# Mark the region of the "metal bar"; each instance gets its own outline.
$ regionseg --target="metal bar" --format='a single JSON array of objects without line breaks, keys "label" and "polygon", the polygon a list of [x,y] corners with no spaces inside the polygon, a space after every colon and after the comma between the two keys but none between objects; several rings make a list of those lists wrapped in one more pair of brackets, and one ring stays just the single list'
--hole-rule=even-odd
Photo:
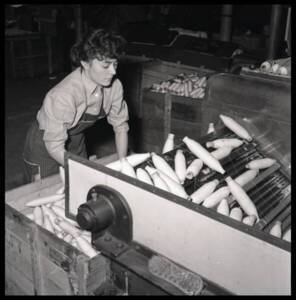
[{"label": "metal bar", "polygon": [[[284,209],[273,221],[264,228],[264,231],[269,232],[270,230],[274,225],[276,221],[279,221],[283,223],[284,220],[289,216],[291,216],[291,205],[290,205]],[[284,226],[286,226],[286,227],[290,225],[288,224]],[[283,230],[283,226],[281,226],[282,228]]]},{"label": "metal bar", "polygon": [[[275,193],[278,191],[281,192],[281,188],[279,188],[278,184],[284,184],[285,182],[285,180],[276,178],[274,181],[270,181],[266,183],[265,183],[263,188],[262,189],[260,185],[258,188],[258,191],[256,188],[256,193],[251,196],[251,194],[248,195],[253,199],[256,204],[261,205],[262,202],[259,203],[259,201],[272,191]],[[264,203],[266,202],[264,201],[263,201]],[[267,183],[267,188],[266,186]]]},{"label": "metal bar", "polygon": [[[262,180],[259,186],[251,190],[249,194],[250,198],[254,199],[254,202],[258,202],[255,199],[259,192],[261,195],[262,191],[264,194],[266,187],[267,187],[271,185],[273,187],[275,183],[276,183],[280,180],[279,179],[275,177],[272,177],[265,181],[265,182]],[[268,189],[267,189],[268,191],[270,190]]]},{"label": "metal bar", "polygon": [[270,197],[266,197],[263,202],[258,205],[257,207],[260,212],[260,213],[261,216],[265,215],[274,207],[278,204],[281,198],[280,195],[281,192],[282,191],[278,190],[274,193],[272,193],[268,196]]},{"label": "metal bar", "polygon": [[290,216],[291,216],[291,205],[289,205],[277,218],[277,220],[281,221],[283,224],[285,220]]},{"label": "metal bar", "polygon": [[[280,168],[280,166],[279,164],[275,164],[269,168],[254,179],[250,182],[248,183],[244,186],[244,190],[247,192],[253,188],[257,186],[256,185],[260,183],[265,179],[271,174],[279,168]],[[227,200],[229,204],[230,208],[232,208],[235,204],[236,203],[235,198],[231,195],[227,197]],[[276,179],[271,179],[274,180]]]},{"label": "metal bar", "polygon": [[[274,201],[275,199],[277,203],[279,203],[286,197],[290,191],[289,187],[291,186],[286,186],[283,190],[279,189],[275,194],[274,192],[273,196],[272,196],[274,200],[269,203],[270,202],[264,201],[264,202],[261,213],[263,215],[267,214],[273,208],[275,203]],[[280,195],[280,196],[277,195],[281,194]],[[267,204],[267,205],[264,204],[268,203]],[[288,193],[286,193],[287,191]]]},{"label": "metal bar", "polygon": [[245,191],[247,191],[254,187],[265,178],[271,174],[273,173],[280,168],[280,165],[277,163],[276,163],[266,170],[260,175],[252,181],[247,184],[246,185],[244,188]]},{"label": "metal bar", "polygon": [[261,220],[257,223],[256,223],[254,227],[260,230],[264,229],[276,216],[280,214],[280,212],[288,206],[291,202],[291,196],[289,195],[279,203],[277,207],[267,214],[267,215],[260,219]]},{"label": "metal bar", "polygon": [[276,198],[273,198],[273,202],[272,200],[271,202],[266,204],[262,209],[261,214],[264,215],[268,214],[269,212],[285,198],[283,195],[280,195],[278,194],[281,194],[279,190],[278,193],[274,196],[276,196],[279,195],[280,196]]},{"label": "metal bar", "polygon": [[282,232],[284,232],[288,230],[289,227],[290,229],[291,223],[291,211],[290,213],[284,221],[283,219],[282,228]]}]

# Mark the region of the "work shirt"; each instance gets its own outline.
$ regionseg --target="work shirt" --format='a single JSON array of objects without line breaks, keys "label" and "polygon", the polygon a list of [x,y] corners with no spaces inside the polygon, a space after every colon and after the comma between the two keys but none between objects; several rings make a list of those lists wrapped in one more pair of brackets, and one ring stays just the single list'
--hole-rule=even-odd
[{"label": "work shirt", "polygon": [[127,105],[123,98],[123,90],[121,82],[116,78],[110,86],[102,88],[85,76],[84,69],[77,68],[47,93],[42,106],[37,115],[37,120],[39,124],[39,128],[44,131],[43,139],[49,153],[57,151],[64,151],[65,142],[68,138],[68,130],[76,126],[76,125],[84,113],[96,115],[100,112],[102,104],[106,115],[108,123],[113,126],[114,133],[123,131],[127,132],[129,127],[127,122],[129,118]]}]

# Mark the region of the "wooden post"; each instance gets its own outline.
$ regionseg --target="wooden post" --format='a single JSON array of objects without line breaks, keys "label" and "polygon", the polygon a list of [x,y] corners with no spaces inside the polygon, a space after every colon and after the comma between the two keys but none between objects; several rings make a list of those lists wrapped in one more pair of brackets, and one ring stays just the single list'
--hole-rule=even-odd
[{"label": "wooden post", "polygon": [[27,56],[29,63],[28,70],[29,68],[29,77],[33,78],[34,76],[34,62],[32,58],[32,41],[29,36],[26,40],[27,48]]},{"label": "wooden post", "polygon": [[47,52],[48,64],[48,70],[49,76],[53,73],[52,56],[52,50],[51,37],[50,35],[46,35]]},{"label": "wooden post", "polygon": [[270,34],[269,39],[268,54],[267,59],[274,59],[276,58],[279,47],[278,47],[280,39],[280,31],[281,21],[282,9],[282,5],[272,5],[271,17],[270,24]]},{"label": "wooden post", "polygon": [[231,41],[232,22],[232,17],[233,5],[226,4],[222,6],[221,19],[220,41]]},{"label": "wooden post", "polygon": [[171,119],[172,101],[172,96],[168,93],[167,92],[164,96],[164,129],[163,144],[166,140],[168,135],[171,131]]},{"label": "wooden post", "polygon": [[75,20],[76,36],[76,42],[78,42],[82,37],[82,18],[81,9],[81,5],[75,5]]},{"label": "wooden post", "polygon": [[10,39],[9,44],[10,48],[11,60],[12,71],[12,75],[15,80],[16,77],[16,69],[15,56],[14,47],[14,43],[13,39]]}]

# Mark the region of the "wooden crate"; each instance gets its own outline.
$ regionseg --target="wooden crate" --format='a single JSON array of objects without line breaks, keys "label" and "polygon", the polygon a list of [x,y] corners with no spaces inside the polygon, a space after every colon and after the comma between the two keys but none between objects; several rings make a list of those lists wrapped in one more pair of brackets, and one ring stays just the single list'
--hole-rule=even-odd
[{"label": "wooden crate", "polygon": [[170,79],[181,73],[185,73],[189,74],[194,73],[200,74],[202,76],[209,76],[215,73],[214,71],[202,68],[195,67],[178,63],[169,62],[160,60],[154,60],[152,61],[140,62],[135,62],[132,64],[127,64],[123,65],[119,71],[118,75],[122,82],[125,93],[126,100],[128,104],[130,112],[135,116],[141,118],[143,113],[142,108],[142,104],[143,92],[146,88],[150,88],[154,83],[159,83],[162,81]]},{"label": "wooden crate", "polygon": [[5,192],[5,284],[6,294],[31,295],[93,295],[99,291],[104,293],[104,284],[108,282],[110,278],[110,264],[108,260],[99,254],[91,259],[79,250],[38,225],[25,216],[25,214],[32,212],[32,208],[25,207],[25,203],[30,200],[35,198],[53,194],[61,185],[60,179],[59,175],[54,175],[41,181],[30,184]]},{"label": "wooden crate", "polygon": [[144,63],[142,67],[141,89],[140,100],[139,98],[140,103],[139,108],[139,117],[142,117],[145,112],[143,111],[142,107],[142,103],[143,93],[146,88],[150,88],[154,83],[159,83],[170,79],[181,73],[191,74],[195,73],[201,76],[211,76],[217,72],[211,70],[198,67],[191,66],[179,63],[167,62],[168,61],[154,60],[156,61],[148,62]]}]

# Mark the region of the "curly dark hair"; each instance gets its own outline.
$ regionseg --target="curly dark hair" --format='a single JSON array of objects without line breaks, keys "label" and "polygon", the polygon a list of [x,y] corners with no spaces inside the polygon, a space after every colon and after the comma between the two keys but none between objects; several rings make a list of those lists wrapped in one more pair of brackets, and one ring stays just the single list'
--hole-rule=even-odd
[{"label": "curly dark hair", "polygon": [[102,60],[108,58],[117,58],[122,55],[126,44],[126,40],[120,35],[113,31],[108,31],[104,29],[96,29],[85,35],[85,37],[80,41],[72,46],[70,55],[72,61],[75,66],[79,66],[81,61],[89,61],[95,58]]}]

